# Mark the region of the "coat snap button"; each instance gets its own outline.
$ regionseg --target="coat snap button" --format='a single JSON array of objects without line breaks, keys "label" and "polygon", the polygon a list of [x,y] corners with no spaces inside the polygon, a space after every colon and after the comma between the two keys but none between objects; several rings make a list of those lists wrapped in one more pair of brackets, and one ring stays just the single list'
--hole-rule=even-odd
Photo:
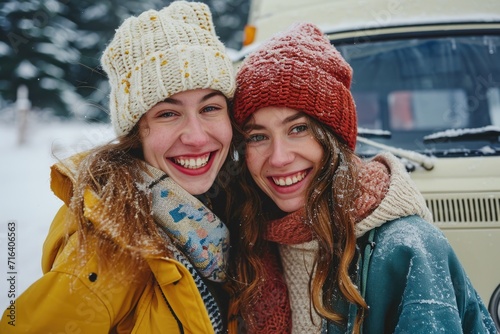
[{"label": "coat snap button", "polygon": [[92,272],[92,273],[89,274],[88,278],[91,282],[95,282],[97,279],[97,274]]}]

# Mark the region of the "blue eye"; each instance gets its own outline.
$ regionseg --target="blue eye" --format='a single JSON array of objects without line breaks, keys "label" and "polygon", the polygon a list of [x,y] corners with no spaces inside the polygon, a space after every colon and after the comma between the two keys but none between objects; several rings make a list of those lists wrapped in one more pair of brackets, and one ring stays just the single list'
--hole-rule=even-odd
[{"label": "blue eye", "polygon": [[203,112],[212,112],[220,109],[219,107],[213,106],[207,106],[203,108],[202,111]]},{"label": "blue eye", "polygon": [[247,143],[258,142],[262,141],[266,139],[266,136],[265,136],[261,134],[252,134],[254,135],[249,135],[247,139],[246,140]]},{"label": "blue eye", "polygon": [[291,133],[300,133],[308,130],[308,126],[304,124],[296,126],[291,129]]},{"label": "blue eye", "polygon": [[161,113],[160,112],[159,117],[167,118],[175,116],[175,113],[170,111],[166,111]]}]

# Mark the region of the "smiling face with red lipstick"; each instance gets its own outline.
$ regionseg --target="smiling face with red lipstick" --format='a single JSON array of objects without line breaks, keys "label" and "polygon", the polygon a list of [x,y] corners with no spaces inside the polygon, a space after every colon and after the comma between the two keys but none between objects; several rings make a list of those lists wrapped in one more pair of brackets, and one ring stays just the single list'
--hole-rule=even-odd
[{"label": "smiling face with red lipstick", "polygon": [[308,119],[306,115],[293,109],[280,107],[265,107],[255,112],[249,121],[243,128],[247,136],[246,159],[247,167],[256,183],[276,204],[282,210],[286,212],[292,212],[304,207],[306,191],[311,183],[313,175],[319,170],[324,151],[322,147],[316,140],[310,132]]},{"label": "smiling face with red lipstick", "polygon": [[151,108],[142,118],[140,122],[140,133],[145,161],[151,165],[163,171],[184,189],[194,195],[202,194],[208,190],[214,181],[227,156],[232,138],[232,129],[228,113],[228,107],[226,98],[222,93],[209,89],[194,89],[175,94]]}]

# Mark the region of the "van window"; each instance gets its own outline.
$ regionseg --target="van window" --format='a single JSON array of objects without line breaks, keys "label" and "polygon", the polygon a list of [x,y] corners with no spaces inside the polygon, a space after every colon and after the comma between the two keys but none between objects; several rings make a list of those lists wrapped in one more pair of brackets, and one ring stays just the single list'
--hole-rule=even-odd
[{"label": "van window", "polygon": [[467,100],[466,91],[459,89],[449,89],[447,90],[438,89],[434,90],[397,91],[389,93],[388,97],[389,125],[392,130],[428,130],[454,128],[463,128],[468,127],[469,123],[467,109]]},{"label": "van window", "polygon": [[[391,135],[373,139],[385,144],[439,156],[448,155],[451,148],[457,155],[478,152],[486,145],[490,145],[495,134],[460,138],[452,143],[445,138],[431,141],[424,141],[426,136],[447,130],[476,129],[500,125],[500,36],[478,34],[447,37],[432,36],[377,40],[355,44],[338,42],[337,48],[351,65],[354,71],[351,89],[355,100],[358,112],[358,125],[360,129],[382,130]],[[363,156],[363,147],[361,143],[357,150]],[[498,148],[498,133],[495,141]],[[500,155],[500,147],[495,153]]]},{"label": "van window", "polygon": [[488,103],[490,112],[490,116],[492,120],[492,124],[496,126],[500,126],[500,88],[490,88],[487,93]]}]

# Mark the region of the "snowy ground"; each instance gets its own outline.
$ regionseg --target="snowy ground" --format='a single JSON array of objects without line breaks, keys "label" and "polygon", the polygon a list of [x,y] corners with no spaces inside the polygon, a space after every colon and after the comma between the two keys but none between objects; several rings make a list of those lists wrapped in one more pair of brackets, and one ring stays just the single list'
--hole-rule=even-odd
[{"label": "snowy ground", "polygon": [[[56,160],[55,156],[63,158],[109,140],[113,136],[110,124],[89,124],[82,122],[43,122],[39,120],[31,119],[28,125],[27,137],[25,145],[18,145],[17,127],[15,123],[0,119],[0,187],[1,191],[0,200],[0,309],[4,308],[12,299],[10,295],[11,290],[18,296],[22,292],[33,282],[42,275],[41,264],[42,247],[49,227],[54,215],[62,203],[51,191],[49,187],[49,168]],[[9,238],[9,227],[13,226],[15,222],[15,238],[11,238],[16,247],[14,259],[9,262]],[[10,281],[16,285],[11,289]]]}]

